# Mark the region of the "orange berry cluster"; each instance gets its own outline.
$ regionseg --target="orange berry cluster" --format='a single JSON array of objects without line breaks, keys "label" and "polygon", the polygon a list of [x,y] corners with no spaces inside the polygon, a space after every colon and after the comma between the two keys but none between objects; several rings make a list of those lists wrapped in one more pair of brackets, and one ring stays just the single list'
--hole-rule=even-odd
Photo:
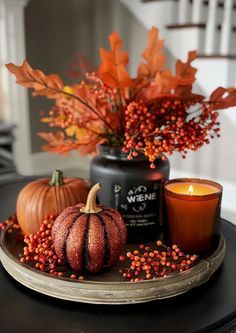
[{"label": "orange berry cluster", "polygon": [[0,222],[0,230],[5,230],[7,227],[7,232],[8,234],[12,234],[14,231],[15,230],[20,230],[20,229],[19,225],[17,221],[16,215],[12,215],[12,216],[8,218],[8,219],[3,222]]},{"label": "orange berry cluster", "polygon": [[195,265],[198,261],[198,255],[186,255],[179,249],[177,245],[172,245],[172,247],[166,247],[159,239],[156,243],[157,247],[153,249],[148,246],[141,244],[137,250],[127,252],[126,255],[120,255],[120,261],[124,261],[126,268],[119,269],[123,279],[132,282],[137,282],[145,280],[161,278],[165,277],[170,274],[174,272],[182,272],[188,270]]},{"label": "orange berry cluster", "polygon": [[106,102],[109,101],[111,104],[116,99],[117,93],[117,89],[112,87],[108,85],[99,78],[95,72],[91,72],[93,73],[86,73],[86,78],[87,80],[92,82],[91,89],[90,87],[90,92],[94,94],[98,99],[103,100]]},{"label": "orange berry cluster", "polygon": [[129,160],[136,156],[138,151],[141,151],[148,157],[151,164],[151,168],[155,168],[154,162],[159,155],[164,154],[170,155],[175,151],[180,152],[184,159],[188,150],[196,150],[205,144],[209,144],[209,139],[219,135],[219,124],[217,121],[218,113],[213,109],[209,103],[202,103],[197,100],[188,101],[172,97],[160,99],[159,103],[145,105],[143,101],[137,102],[131,102],[127,107],[125,114],[125,124],[126,128],[125,132],[124,151],[129,153]]},{"label": "orange berry cluster", "polygon": [[19,259],[21,263],[25,263],[37,269],[54,275],[60,277],[67,277],[73,279],[84,280],[84,276],[78,274],[72,271],[66,266],[62,263],[61,259],[57,257],[54,248],[51,234],[51,230],[56,217],[48,214],[45,217],[42,224],[36,234],[32,236],[32,234],[23,236],[20,229],[16,216],[14,215],[5,221],[0,223],[1,230],[7,229],[7,233],[25,242],[27,244],[23,249],[23,253],[19,253]]},{"label": "orange berry cluster", "polygon": [[74,118],[70,110],[66,107],[53,106],[51,110],[49,112],[49,120],[50,118],[49,126],[52,127],[57,127],[66,128],[72,125],[74,120],[73,118]]}]

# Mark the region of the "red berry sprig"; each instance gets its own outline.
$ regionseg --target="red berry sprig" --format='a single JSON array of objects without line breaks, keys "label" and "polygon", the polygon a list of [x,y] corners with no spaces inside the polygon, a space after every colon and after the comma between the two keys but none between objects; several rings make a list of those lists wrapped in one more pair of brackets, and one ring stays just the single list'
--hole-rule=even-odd
[{"label": "red berry sprig", "polygon": [[51,110],[49,112],[49,126],[52,127],[59,127],[64,129],[70,126],[74,123],[74,117],[71,111],[68,107],[64,106],[53,106]]},{"label": "red berry sprig", "polygon": [[51,232],[53,224],[57,216],[47,214],[44,218],[43,222],[35,235],[25,235],[24,240],[27,245],[23,248],[23,253],[19,254],[21,263],[27,263],[37,269],[59,277],[68,277],[74,279],[84,280],[84,276],[75,274],[75,272],[69,273],[71,271],[64,264],[60,258],[56,255],[52,239]]},{"label": "red berry sprig", "polygon": [[209,139],[220,136],[219,131],[219,124],[217,121],[218,114],[209,103],[201,103],[198,109],[198,100],[183,100],[173,97],[161,98],[158,103],[152,104],[146,104],[142,101],[129,103],[125,111],[125,132],[124,151],[129,153],[129,160],[138,155],[137,151],[142,151],[149,159],[151,168],[155,168],[154,162],[159,155],[165,158],[163,154],[172,155],[173,151],[178,151],[184,159],[189,150],[196,150],[205,144],[209,144]]},{"label": "red berry sprig", "polygon": [[172,247],[166,247],[159,239],[156,244],[157,244],[157,248],[153,249],[148,246],[141,244],[138,249],[132,251],[128,251],[125,255],[121,255],[119,259],[122,261],[127,262],[127,267],[120,269],[123,279],[132,282],[137,282],[145,280],[156,279],[165,277],[170,274],[176,272],[182,272],[188,270],[195,265],[198,261],[198,255],[186,255],[179,249],[177,245],[172,245]]},{"label": "red berry sprig", "polygon": [[[90,92],[92,93],[100,100],[105,101],[109,100],[109,102],[113,102],[117,99],[117,95],[118,89],[116,88],[111,87],[101,80],[95,72],[91,72],[93,73],[86,73],[85,75],[87,80],[91,82],[90,87],[91,85]],[[84,81],[83,84],[85,84]]]},{"label": "red berry sprig", "polygon": [[5,230],[7,227],[7,233],[10,234],[11,234],[15,231],[13,230],[18,230],[20,229],[19,225],[17,221],[16,215],[13,215],[6,220],[2,222],[0,222],[0,230]]}]

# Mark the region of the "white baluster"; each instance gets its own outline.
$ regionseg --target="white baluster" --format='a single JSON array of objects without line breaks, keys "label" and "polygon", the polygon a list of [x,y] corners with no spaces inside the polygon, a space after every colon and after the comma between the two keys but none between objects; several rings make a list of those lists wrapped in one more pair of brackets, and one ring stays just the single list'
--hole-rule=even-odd
[{"label": "white baluster", "polygon": [[205,54],[209,55],[213,54],[216,50],[215,49],[216,39],[217,27],[216,22],[217,8],[217,4],[218,6],[217,0],[209,0],[208,18],[207,23],[206,29],[205,48]]},{"label": "white baluster", "polygon": [[229,53],[230,51],[230,41],[232,25],[232,18],[233,4],[233,0],[225,0],[224,3],[224,11],[222,29],[221,33],[220,46],[220,54],[225,55]]},{"label": "white baluster", "polygon": [[192,23],[202,23],[203,4],[203,0],[193,0],[192,9]]},{"label": "white baluster", "polygon": [[190,1],[186,0],[181,0],[179,1],[178,16],[178,23],[182,24],[187,23],[188,9],[188,2]]}]

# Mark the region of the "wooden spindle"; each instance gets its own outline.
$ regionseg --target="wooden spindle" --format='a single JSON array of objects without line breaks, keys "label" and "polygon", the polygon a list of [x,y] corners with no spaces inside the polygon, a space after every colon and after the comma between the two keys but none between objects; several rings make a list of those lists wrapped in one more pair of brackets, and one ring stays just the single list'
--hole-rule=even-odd
[{"label": "wooden spindle", "polygon": [[225,0],[224,3],[224,10],[222,28],[221,32],[220,45],[220,54],[225,55],[229,54],[230,52],[230,43],[232,28],[232,18],[233,4],[233,0]]},{"label": "wooden spindle", "polygon": [[192,23],[202,23],[203,6],[203,0],[193,0],[192,7]]},{"label": "wooden spindle", "polygon": [[215,49],[217,33],[217,28],[216,19],[217,13],[218,1],[216,0],[209,0],[208,17],[206,28],[205,47],[205,54],[209,55],[213,54],[216,50]]},{"label": "wooden spindle", "polygon": [[188,21],[187,23],[188,15],[188,5],[189,1],[187,0],[179,0],[178,15],[178,23],[181,24],[189,23]]}]

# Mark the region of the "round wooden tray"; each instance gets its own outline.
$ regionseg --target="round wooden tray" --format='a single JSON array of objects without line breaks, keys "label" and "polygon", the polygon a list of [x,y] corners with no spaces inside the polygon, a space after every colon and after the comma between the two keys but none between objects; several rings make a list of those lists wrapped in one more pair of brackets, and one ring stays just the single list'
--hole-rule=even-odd
[{"label": "round wooden tray", "polygon": [[[119,272],[120,267],[115,267],[103,273],[89,276],[83,281],[74,280],[67,278],[59,278],[37,270],[26,264],[19,263],[18,255],[22,250],[24,243],[11,236],[4,230],[1,235],[1,240],[0,257],[2,264],[8,273],[16,280],[27,287],[31,289],[50,296],[71,301],[99,304],[130,304],[139,303],[173,297],[186,292],[191,289],[206,282],[219,267],[224,259],[225,251],[225,240],[221,234],[217,247],[214,252],[207,257],[203,259],[194,267],[187,271],[179,273],[174,273],[164,278],[143,281],[134,283],[122,281]],[[128,245],[126,250],[131,248]]]}]

